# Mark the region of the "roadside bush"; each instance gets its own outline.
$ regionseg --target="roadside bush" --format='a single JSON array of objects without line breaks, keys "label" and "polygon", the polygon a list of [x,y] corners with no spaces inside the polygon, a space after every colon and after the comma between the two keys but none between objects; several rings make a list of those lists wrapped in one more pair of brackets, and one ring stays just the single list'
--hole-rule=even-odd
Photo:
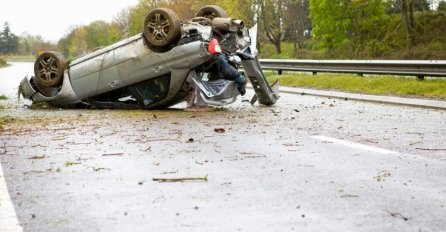
[{"label": "roadside bush", "polygon": [[[298,51],[296,54],[292,43],[284,42],[282,46],[282,54],[276,56],[274,46],[266,42],[262,43],[262,45],[259,57],[264,58],[299,59],[419,59],[433,59],[437,60],[446,58],[446,13],[431,11],[415,12],[416,25],[415,28],[415,35],[416,39],[415,44],[411,45],[408,40],[405,27],[400,14],[391,14],[379,21],[377,26],[371,26],[376,30],[365,30],[359,39],[355,41],[349,40],[345,40],[337,43],[337,47],[324,46],[321,40],[312,39],[305,42],[306,49]],[[327,37],[325,43],[329,43],[330,37]]]},{"label": "roadside bush", "polygon": [[1,58],[0,59],[0,67],[4,67],[7,66],[7,65],[6,61]]},{"label": "roadside bush", "polygon": [[365,47],[364,52],[366,54],[367,58],[381,57],[385,54],[392,50],[384,43],[379,42],[381,41],[376,40],[372,40],[368,42],[367,43]]}]

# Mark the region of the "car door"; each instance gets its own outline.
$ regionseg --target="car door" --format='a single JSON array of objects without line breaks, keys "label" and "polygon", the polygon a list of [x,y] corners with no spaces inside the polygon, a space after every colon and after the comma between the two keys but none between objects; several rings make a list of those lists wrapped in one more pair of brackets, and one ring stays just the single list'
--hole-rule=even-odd
[{"label": "car door", "polygon": [[143,39],[141,38],[116,49],[114,53],[114,59],[116,64],[117,70],[122,80],[126,86],[132,85],[138,83],[160,76],[169,72],[168,67],[164,63],[161,58],[158,54],[153,52],[145,46]]},{"label": "car door", "polygon": [[118,72],[118,69],[115,62],[114,57],[115,50],[111,50],[105,54],[104,55],[99,76],[99,79],[98,86],[96,94],[99,94],[104,93],[118,89],[124,86],[124,84]]}]

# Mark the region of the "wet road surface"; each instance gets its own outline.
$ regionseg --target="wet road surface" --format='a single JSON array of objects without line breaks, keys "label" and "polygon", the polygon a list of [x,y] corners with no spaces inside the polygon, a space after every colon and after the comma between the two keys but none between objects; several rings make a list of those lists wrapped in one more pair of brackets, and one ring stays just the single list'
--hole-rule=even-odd
[{"label": "wet road surface", "polygon": [[[446,119],[444,111],[337,100],[333,99],[284,94],[275,107],[252,106],[240,100],[231,106],[211,112],[190,113],[182,111],[184,104],[162,111],[28,109],[21,107],[27,101],[8,100],[0,114],[12,116],[13,120],[3,125],[4,131],[0,132],[0,160],[3,173],[0,177],[0,218],[7,218],[7,223],[0,223],[0,229],[21,228],[25,231],[305,231],[445,231],[446,225]],[[157,182],[153,178],[191,178],[208,179],[182,182]],[[7,188],[2,190],[2,179]]]}]

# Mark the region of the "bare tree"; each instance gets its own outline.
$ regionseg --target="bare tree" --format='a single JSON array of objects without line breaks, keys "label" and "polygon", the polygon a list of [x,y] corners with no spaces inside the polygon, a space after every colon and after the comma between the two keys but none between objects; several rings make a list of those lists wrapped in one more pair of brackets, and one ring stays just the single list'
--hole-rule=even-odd
[{"label": "bare tree", "polygon": [[281,54],[281,43],[284,38],[285,34],[284,26],[285,8],[286,10],[284,0],[265,0],[260,2],[262,21],[263,19],[263,24],[266,34],[267,38],[273,43],[276,49],[276,54]]},{"label": "bare tree", "polygon": [[298,49],[303,49],[305,40],[311,29],[311,25],[309,5],[309,0],[291,0],[286,4],[287,12],[287,24],[290,31],[291,36],[294,46],[295,51],[297,54]]},{"label": "bare tree", "polygon": [[126,8],[122,10],[113,17],[113,22],[117,24],[123,35],[123,37],[129,37],[130,33],[129,34],[130,22],[130,12],[131,8]]}]

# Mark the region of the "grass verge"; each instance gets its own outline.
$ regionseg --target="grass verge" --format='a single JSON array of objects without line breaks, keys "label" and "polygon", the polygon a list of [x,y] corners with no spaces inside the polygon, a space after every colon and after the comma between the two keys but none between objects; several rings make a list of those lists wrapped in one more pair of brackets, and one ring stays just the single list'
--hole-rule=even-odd
[{"label": "grass verge", "polygon": [[[8,97],[4,95],[0,95],[0,100],[7,100],[8,98]],[[4,106],[0,104],[0,110],[4,109]]]},{"label": "grass verge", "polygon": [[14,121],[14,118],[8,115],[4,115],[0,116],[0,132],[3,131],[4,131],[3,125],[10,122]]},{"label": "grass verge", "polygon": [[34,62],[36,59],[37,58],[33,55],[6,55],[1,58],[4,60],[10,62]]},{"label": "grass verge", "polygon": [[345,74],[320,74],[314,75],[301,73],[278,75],[270,72],[266,74],[270,82],[274,81],[278,79],[281,86],[300,87],[327,90],[336,90],[357,93],[380,95],[387,95],[409,97],[416,97],[442,99],[446,99],[446,80],[440,79],[427,79],[423,81],[419,81],[415,78],[411,78],[394,76],[361,76]]}]

